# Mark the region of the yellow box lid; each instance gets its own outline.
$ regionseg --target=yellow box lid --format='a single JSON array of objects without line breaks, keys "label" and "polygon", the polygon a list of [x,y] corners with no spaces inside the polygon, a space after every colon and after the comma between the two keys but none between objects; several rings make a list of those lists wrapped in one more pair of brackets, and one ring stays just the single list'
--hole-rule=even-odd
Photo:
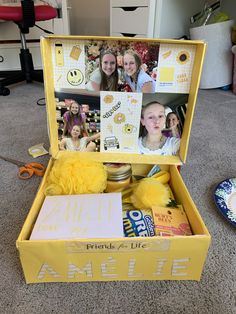
[{"label": "yellow box lid", "polygon": [[[103,162],[119,162],[143,164],[173,164],[180,165],[186,161],[192,122],[205,52],[206,44],[201,41],[117,37],[77,36],[50,36],[41,38],[41,47],[48,118],[48,125],[52,157],[57,158],[62,154],[72,154]],[[96,144],[91,144],[91,139]]]}]

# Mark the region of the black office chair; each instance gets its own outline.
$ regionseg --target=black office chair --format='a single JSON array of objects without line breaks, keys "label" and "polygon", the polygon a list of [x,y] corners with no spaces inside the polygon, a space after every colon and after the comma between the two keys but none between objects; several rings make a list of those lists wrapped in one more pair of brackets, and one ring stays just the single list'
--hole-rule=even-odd
[{"label": "black office chair", "polygon": [[12,21],[18,25],[19,29],[21,42],[20,57],[21,71],[0,71],[0,77],[4,77],[0,81],[0,95],[6,96],[10,94],[10,90],[6,86],[16,83],[24,81],[28,83],[35,81],[43,82],[43,74],[42,70],[35,70],[33,64],[32,56],[27,46],[25,35],[29,33],[29,28],[34,26],[36,21],[43,21],[52,19],[57,16],[57,10],[49,5],[42,5],[34,6],[34,0],[21,0],[21,6],[0,6],[0,20],[8,21]]}]

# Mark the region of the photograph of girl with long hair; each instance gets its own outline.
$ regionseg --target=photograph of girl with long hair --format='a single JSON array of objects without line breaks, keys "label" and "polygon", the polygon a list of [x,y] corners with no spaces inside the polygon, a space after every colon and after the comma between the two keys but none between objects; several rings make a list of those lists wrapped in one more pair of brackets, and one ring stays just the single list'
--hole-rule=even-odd
[{"label": "photograph of girl with long hair", "polygon": [[162,155],[177,155],[180,145],[180,139],[174,136],[170,137],[166,137],[162,132],[166,125],[166,121],[165,106],[157,101],[151,101],[142,107],[140,125],[140,131],[138,143],[139,149],[139,153],[143,154]]},{"label": "photograph of girl with long hair", "polygon": [[80,126],[84,135],[87,135],[86,127],[85,122],[85,116],[82,112],[81,106],[76,101],[72,100],[70,104],[69,110],[64,113],[63,118],[64,127],[63,132],[63,137],[69,135],[70,135],[71,132],[74,125],[76,125]]},{"label": "photograph of girl with long hair", "polygon": [[91,74],[89,80],[86,85],[86,89],[90,91],[116,91],[118,90],[118,86],[119,74],[117,66],[117,57],[114,51],[110,50],[104,50],[100,52],[99,61],[99,67],[94,70]]},{"label": "photograph of girl with long hair", "polygon": [[154,93],[155,91],[155,82],[151,76],[144,71],[141,58],[139,54],[132,50],[130,49],[126,51],[125,50],[123,59],[124,69],[124,76],[125,80],[130,87],[132,92]]},{"label": "photograph of girl with long hair", "polygon": [[180,120],[176,112],[172,111],[168,113],[166,117],[166,128],[161,133],[167,137],[174,137],[181,138],[182,132],[180,122]]},{"label": "photograph of girl with long hair", "polygon": [[100,138],[100,133],[97,133],[91,136],[83,136],[81,131],[81,127],[77,125],[74,125],[71,131],[69,136],[65,137],[60,141],[59,148],[61,150],[78,151],[91,152],[95,152],[96,148],[96,144],[93,141]]}]

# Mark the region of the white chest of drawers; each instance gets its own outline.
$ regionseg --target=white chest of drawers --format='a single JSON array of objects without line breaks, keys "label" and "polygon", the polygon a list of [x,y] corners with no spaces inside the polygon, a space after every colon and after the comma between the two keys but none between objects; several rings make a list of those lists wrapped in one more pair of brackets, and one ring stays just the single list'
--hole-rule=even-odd
[{"label": "white chest of drawers", "polygon": [[132,0],[128,1],[122,0],[110,0],[110,36],[148,37],[153,37],[153,27],[154,23],[155,11],[156,0]]}]

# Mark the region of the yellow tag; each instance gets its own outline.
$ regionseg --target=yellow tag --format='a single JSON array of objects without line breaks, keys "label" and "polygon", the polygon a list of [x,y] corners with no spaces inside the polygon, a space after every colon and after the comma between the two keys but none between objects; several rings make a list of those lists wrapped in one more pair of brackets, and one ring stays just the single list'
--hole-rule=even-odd
[{"label": "yellow tag", "polygon": [[55,44],[55,51],[56,65],[59,66],[63,66],[64,64],[64,60],[63,47],[62,43],[58,42],[56,43]]},{"label": "yellow tag", "polygon": [[73,46],[72,51],[71,49],[70,57],[75,60],[77,61],[78,60],[81,53],[81,51],[80,47],[76,46]]}]

